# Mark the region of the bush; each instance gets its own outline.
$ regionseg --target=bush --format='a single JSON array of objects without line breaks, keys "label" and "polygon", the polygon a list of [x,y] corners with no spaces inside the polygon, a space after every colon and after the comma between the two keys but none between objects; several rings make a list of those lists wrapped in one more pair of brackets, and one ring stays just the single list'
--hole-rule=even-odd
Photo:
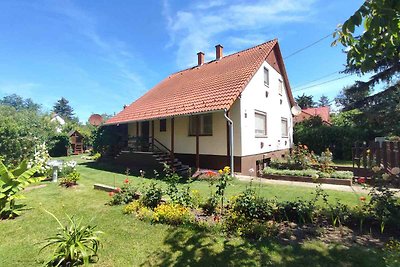
[{"label": "bush", "polygon": [[59,181],[60,186],[69,187],[71,187],[77,185],[77,182],[80,178],[80,173],[75,170],[74,170],[65,177],[60,179],[60,183]]},{"label": "bush", "polygon": [[214,214],[218,205],[218,200],[216,196],[214,195],[212,196],[211,196],[203,203],[200,206],[205,214],[207,215],[211,215]]},{"label": "bush", "polygon": [[194,220],[194,216],[193,216],[188,208],[178,204],[167,203],[157,206],[154,210],[153,217],[153,221],[155,222],[164,223],[172,225],[177,225],[189,223],[193,221]]},{"label": "bush", "polygon": [[47,262],[47,266],[74,266],[83,264],[87,265],[91,262],[97,261],[98,257],[97,253],[100,246],[100,240],[98,236],[103,233],[100,231],[95,231],[96,226],[88,225],[82,225],[82,222],[68,216],[69,224],[64,226],[52,213],[48,212],[48,213],[55,218],[59,225],[58,232],[57,234],[46,239],[47,243],[41,250],[55,246],[55,248],[51,259]]},{"label": "bush", "polygon": [[137,187],[130,183],[130,182],[127,178],[124,182],[123,186],[121,188],[117,188],[114,192],[110,192],[109,195],[111,196],[111,200],[107,203],[110,205],[116,205],[127,204],[131,202],[136,199],[137,199],[138,195],[137,191]]},{"label": "bush", "polygon": [[49,152],[50,156],[55,157],[67,156],[67,150],[70,145],[70,140],[67,134],[59,134],[50,138],[49,143]]},{"label": "bush", "polygon": [[354,174],[350,171],[335,171],[331,173],[327,173],[319,171],[313,169],[301,170],[295,170],[275,169],[268,167],[263,170],[263,174],[268,175],[285,175],[296,176],[311,177],[316,179],[321,178],[327,178],[348,179],[352,179]]},{"label": "bush", "polygon": [[149,208],[153,209],[158,206],[161,202],[163,192],[161,188],[155,183],[151,183],[142,196],[141,201],[143,204],[145,206]]}]

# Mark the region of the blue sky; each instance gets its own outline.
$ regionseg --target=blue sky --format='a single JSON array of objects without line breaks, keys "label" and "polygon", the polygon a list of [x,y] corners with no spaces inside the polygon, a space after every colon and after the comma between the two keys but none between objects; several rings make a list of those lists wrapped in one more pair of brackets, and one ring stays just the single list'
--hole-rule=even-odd
[{"label": "blue sky", "polygon": [[[338,24],[345,21],[364,1],[358,0],[278,0],[251,1],[221,0],[187,1],[121,1],[92,0],[82,1],[29,1],[0,1],[0,97],[14,93],[30,98],[42,104],[45,110],[50,110],[57,99],[63,96],[67,98],[82,122],[93,113],[112,113],[120,111],[123,105],[131,103],[169,74],[195,64],[197,51],[205,51],[207,61],[215,57],[214,46],[219,43],[223,45],[225,55],[256,45],[277,37],[284,57],[308,45],[334,31]],[[309,82],[344,68],[345,58],[341,46],[331,48],[332,38],[327,38],[314,46],[285,60],[290,82],[295,95],[304,93],[313,95],[316,101],[323,93],[332,98],[345,86],[360,78],[353,76],[300,91],[302,85],[310,86]],[[328,81],[346,75],[334,74],[313,84]]]}]

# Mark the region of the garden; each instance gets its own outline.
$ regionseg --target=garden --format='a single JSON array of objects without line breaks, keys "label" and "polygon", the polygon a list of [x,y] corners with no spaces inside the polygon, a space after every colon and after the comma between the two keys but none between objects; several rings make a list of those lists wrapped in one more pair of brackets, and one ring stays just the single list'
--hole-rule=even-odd
[{"label": "garden", "polygon": [[[273,266],[338,265],[394,266],[399,262],[400,248],[398,226],[400,215],[400,204],[394,193],[384,185],[388,179],[380,168],[374,168],[375,174],[382,182],[371,189],[369,195],[337,191],[279,185],[265,185],[257,178],[250,182],[241,182],[232,177],[228,166],[216,172],[208,171],[196,179],[183,179],[166,166],[163,173],[143,173],[139,176],[131,176],[128,170],[103,171],[104,162],[96,161],[98,155],[88,155],[56,158],[64,163],[59,167],[59,178],[57,183],[51,182],[52,171],[46,163],[51,159],[46,152],[46,146],[38,146],[33,158],[23,162],[14,170],[8,166],[1,165],[0,231],[2,235],[2,245],[0,249],[0,261],[2,266],[26,265],[69,266],[92,264],[102,266],[236,266],[240,265]],[[93,185],[99,183],[112,186],[113,190],[108,192],[93,189]],[[395,168],[391,176],[399,176]]]}]

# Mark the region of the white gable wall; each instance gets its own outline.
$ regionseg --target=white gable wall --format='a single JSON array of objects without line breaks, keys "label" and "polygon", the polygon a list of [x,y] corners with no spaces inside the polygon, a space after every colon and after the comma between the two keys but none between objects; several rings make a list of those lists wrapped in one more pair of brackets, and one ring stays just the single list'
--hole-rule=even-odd
[{"label": "white gable wall", "polygon": [[[283,82],[283,93],[279,96],[279,79],[283,81],[283,77],[271,66],[265,61],[259,70],[258,70],[242,93],[240,100],[241,120],[241,148],[242,156],[252,155],[270,152],[278,150],[290,148],[293,141],[293,121],[290,103]],[[255,110],[267,113],[267,137],[255,137]],[[287,118],[289,131],[287,139],[282,137],[281,128],[281,118]],[[269,71],[269,88],[264,83],[264,67],[267,67]],[[268,97],[265,96],[268,91]],[[282,105],[280,102],[282,99]]]}]

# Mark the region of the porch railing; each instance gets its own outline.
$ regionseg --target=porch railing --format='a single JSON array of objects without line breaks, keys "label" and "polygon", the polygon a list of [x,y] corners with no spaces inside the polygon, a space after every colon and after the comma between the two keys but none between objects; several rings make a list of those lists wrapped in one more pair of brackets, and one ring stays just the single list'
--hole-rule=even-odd
[{"label": "porch railing", "polygon": [[144,152],[164,152],[171,153],[171,150],[163,144],[158,140],[154,138],[150,137],[132,137],[128,138],[128,149],[130,150]]}]

